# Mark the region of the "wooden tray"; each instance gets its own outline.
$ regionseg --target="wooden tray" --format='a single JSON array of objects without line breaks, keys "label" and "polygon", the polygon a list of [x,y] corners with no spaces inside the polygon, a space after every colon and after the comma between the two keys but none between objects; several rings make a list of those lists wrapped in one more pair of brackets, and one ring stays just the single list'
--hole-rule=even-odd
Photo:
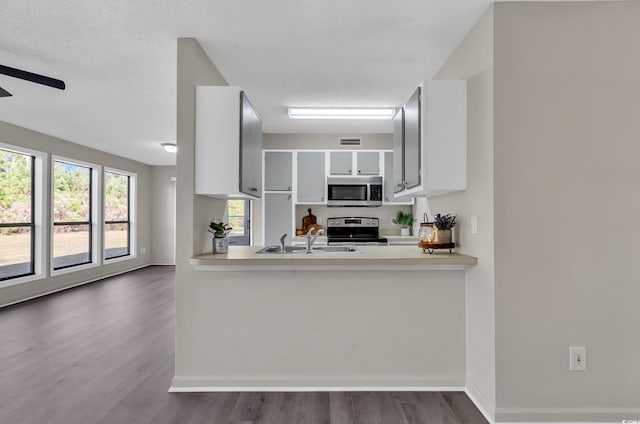
[{"label": "wooden tray", "polygon": [[450,254],[452,253],[452,249],[455,248],[455,243],[437,243],[433,242],[419,241],[418,243],[418,247],[423,249],[423,252],[429,252],[429,254],[433,254],[434,250],[441,249],[448,249]]}]

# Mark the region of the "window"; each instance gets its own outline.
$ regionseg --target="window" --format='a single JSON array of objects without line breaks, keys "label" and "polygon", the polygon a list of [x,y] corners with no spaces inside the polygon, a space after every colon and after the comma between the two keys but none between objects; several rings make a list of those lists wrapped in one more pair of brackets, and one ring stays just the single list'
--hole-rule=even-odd
[{"label": "window", "polygon": [[35,248],[36,244],[35,211],[36,205],[35,182],[36,156],[0,148],[0,281],[31,275],[35,275]]},{"label": "window", "polygon": [[93,175],[94,171],[91,166],[78,164],[56,159],[54,163],[53,176],[53,203],[52,208],[53,220],[52,251],[52,263],[54,271],[85,264],[92,263],[93,259]]},{"label": "window", "polygon": [[229,243],[237,245],[250,245],[250,200],[234,200],[228,200],[228,218],[229,224],[233,229],[229,235],[230,238]]},{"label": "window", "polygon": [[104,237],[105,259],[107,260],[131,255],[131,182],[132,176],[127,174],[115,171],[105,171],[104,208],[105,225],[104,232]]}]

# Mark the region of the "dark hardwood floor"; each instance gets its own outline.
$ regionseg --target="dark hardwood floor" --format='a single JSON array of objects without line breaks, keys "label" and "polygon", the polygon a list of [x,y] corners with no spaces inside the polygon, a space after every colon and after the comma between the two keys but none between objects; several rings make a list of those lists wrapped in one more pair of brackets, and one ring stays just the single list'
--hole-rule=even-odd
[{"label": "dark hardwood floor", "polygon": [[20,304],[0,309],[0,424],[61,424],[182,423],[302,424],[323,423],[340,424],[487,423],[464,393],[456,392],[217,393],[167,393],[173,373],[174,347],[174,267],[150,267]]}]

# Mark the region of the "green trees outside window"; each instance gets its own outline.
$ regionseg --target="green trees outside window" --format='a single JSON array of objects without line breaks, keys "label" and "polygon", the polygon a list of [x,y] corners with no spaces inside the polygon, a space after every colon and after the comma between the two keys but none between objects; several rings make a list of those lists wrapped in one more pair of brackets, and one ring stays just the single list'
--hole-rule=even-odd
[{"label": "green trees outside window", "polygon": [[0,281],[11,279],[34,274],[34,242],[34,187],[35,157],[30,155],[3,149],[0,149]]},{"label": "green trees outside window", "polygon": [[127,256],[131,254],[130,188],[130,176],[111,171],[105,171],[104,206],[105,227],[104,232],[105,259],[111,259],[119,257]]}]

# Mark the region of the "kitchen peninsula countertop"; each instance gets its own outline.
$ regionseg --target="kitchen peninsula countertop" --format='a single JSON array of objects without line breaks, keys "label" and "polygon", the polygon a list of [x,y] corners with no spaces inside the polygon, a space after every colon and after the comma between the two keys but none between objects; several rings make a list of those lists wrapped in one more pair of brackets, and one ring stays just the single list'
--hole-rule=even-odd
[{"label": "kitchen peninsula countertop", "polygon": [[276,271],[285,270],[391,270],[404,271],[427,270],[464,270],[470,266],[477,264],[477,258],[456,253],[449,254],[448,250],[437,251],[432,254],[425,253],[416,246],[357,246],[363,253],[340,253],[322,252],[309,254],[303,253],[277,254],[255,254],[262,246],[230,246],[228,254],[204,254],[192,257],[190,263],[195,270],[208,271],[239,271],[260,270],[265,271],[272,270]]}]

